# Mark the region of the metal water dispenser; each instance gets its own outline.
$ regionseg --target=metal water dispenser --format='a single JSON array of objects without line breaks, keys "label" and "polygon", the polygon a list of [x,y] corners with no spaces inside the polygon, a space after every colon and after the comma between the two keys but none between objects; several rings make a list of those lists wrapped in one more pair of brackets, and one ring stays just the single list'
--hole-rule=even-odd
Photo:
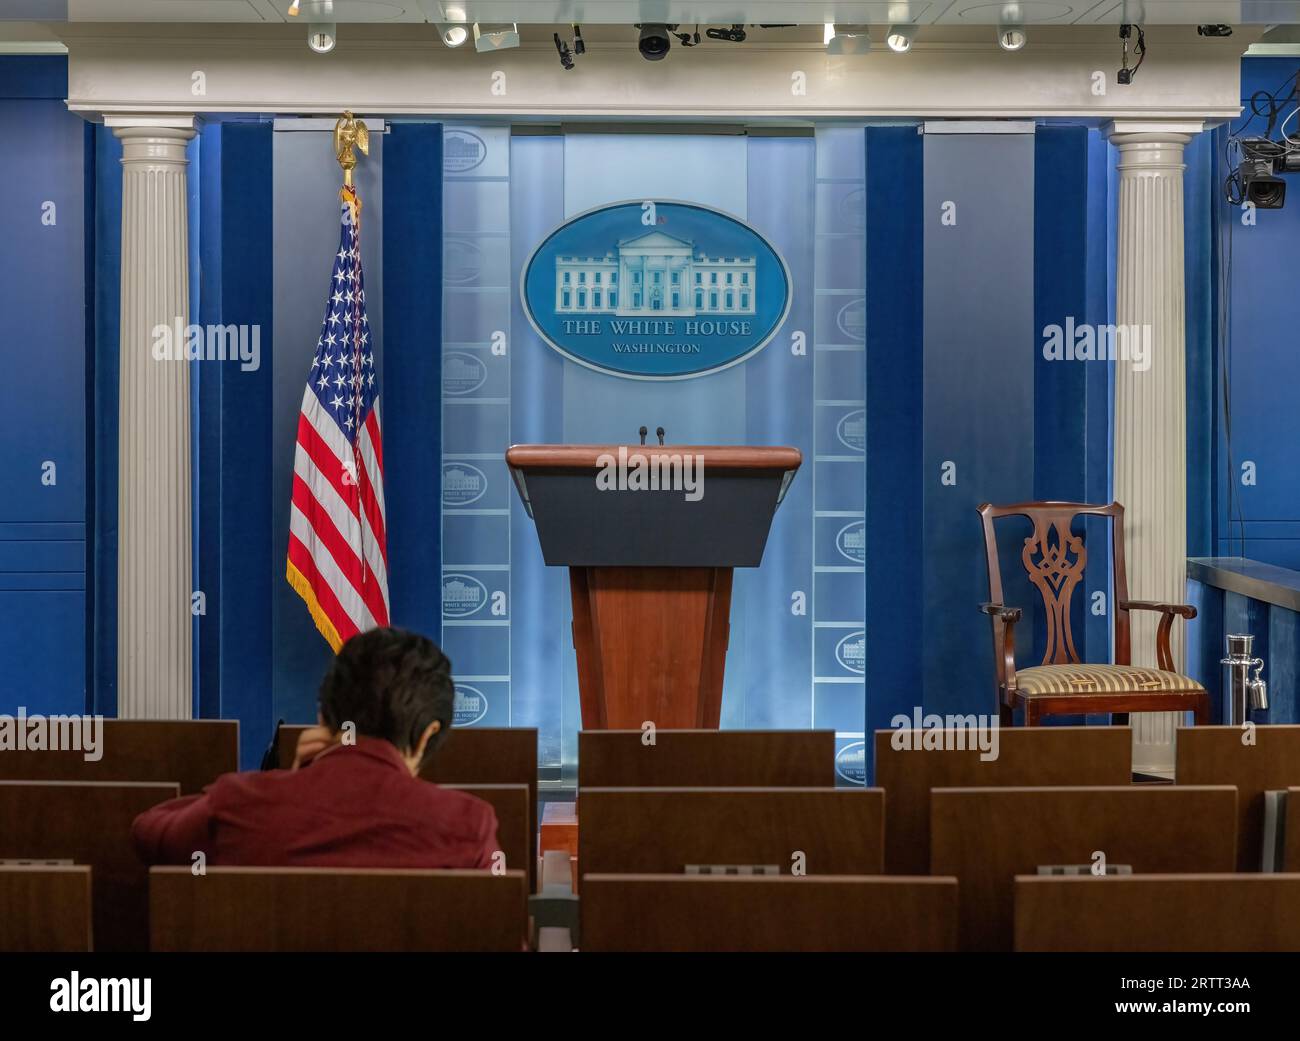
[{"label": "metal water dispenser", "polygon": [[[1264,660],[1253,655],[1253,634],[1231,634],[1227,636],[1227,657],[1221,660],[1221,664],[1229,667],[1230,723],[1237,726],[1247,721],[1249,711],[1256,710],[1262,711],[1268,709],[1267,685],[1262,676]],[[1249,672],[1253,666],[1256,675],[1250,679]]]}]

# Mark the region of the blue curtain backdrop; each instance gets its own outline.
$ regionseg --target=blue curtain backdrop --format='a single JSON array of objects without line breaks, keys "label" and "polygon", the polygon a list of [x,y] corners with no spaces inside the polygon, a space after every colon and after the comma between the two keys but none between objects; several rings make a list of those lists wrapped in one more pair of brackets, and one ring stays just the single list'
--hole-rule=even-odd
[{"label": "blue curtain backdrop", "polygon": [[94,281],[85,266],[86,248],[94,243],[94,192],[86,174],[94,154],[94,138],[82,120],[66,110],[67,70],[63,57],[0,57],[0,135],[22,157],[23,173],[7,179],[0,215],[0,304],[6,317],[5,346],[12,360],[0,385],[0,409],[6,434],[0,441],[0,620],[0,711],[78,712],[86,708],[91,653],[85,624],[87,599],[94,595],[88,568],[88,518],[92,500],[89,454],[92,430],[85,406],[88,379],[86,299]]},{"label": "blue curtain backdrop", "polygon": [[[1027,134],[918,133],[917,126],[872,126],[866,130],[867,228],[867,731],[888,727],[895,713],[996,713],[990,626],[976,608],[988,592],[978,504],[1048,498],[1109,501],[1110,368],[1102,363],[1047,362],[1042,353],[1043,329],[1050,324],[1104,324],[1114,300],[1106,259],[1111,255],[1107,144],[1096,129],[1039,125]],[[1018,634],[1018,655],[1027,662],[1042,654],[1041,609],[1033,587],[1015,576],[1017,531],[1011,525],[1000,535],[1008,600],[1026,609]],[[1075,617],[1081,651],[1090,660],[1108,660],[1108,617],[1085,616],[1081,599]],[[1089,527],[1089,588],[1106,589],[1107,532]]]},{"label": "blue curtain backdrop", "polygon": [[[318,327],[337,235],[338,170],[328,150],[328,130],[287,132],[278,168],[274,122],[254,119],[209,123],[189,147],[191,310],[194,322],[258,327],[261,365],[251,372],[225,363],[192,362],[195,573],[207,610],[195,620],[195,713],[203,717],[241,720],[241,764],[255,767],[277,720],[313,721],[316,691],[330,652],[284,579],[289,485],[298,412],[307,369],[302,344]],[[386,356],[380,347],[387,480],[401,486],[387,501],[390,547],[406,564],[390,585],[394,623],[438,635],[438,597],[440,296],[429,288],[441,284],[441,182],[428,171],[441,165],[441,124],[415,122],[389,126],[360,172],[369,230],[365,243],[372,324],[380,327],[386,299],[398,299],[398,318],[385,332],[402,346]],[[88,552],[86,697],[97,712],[116,713],[116,519],[121,147],[111,131],[99,126],[86,131],[86,183],[88,334],[84,383],[91,479],[86,508],[92,539]],[[400,257],[391,286],[384,281],[384,254]],[[383,221],[385,195],[401,219]]]},{"label": "blue curtain backdrop", "polygon": [[[1224,155],[1228,132],[1262,137],[1267,128],[1268,100],[1258,98],[1259,116],[1251,116],[1251,99],[1258,92],[1284,96],[1277,114],[1278,123],[1294,115],[1296,102],[1289,89],[1296,72],[1295,58],[1244,58],[1240,98],[1247,111],[1231,125],[1200,136],[1188,149],[1187,196],[1189,491],[1189,546],[1200,555],[1243,556],[1284,567],[1300,569],[1300,472],[1294,464],[1294,447],[1300,440],[1300,415],[1292,404],[1300,370],[1291,333],[1300,321],[1300,299],[1294,291],[1294,265],[1290,262],[1300,225],[1295,176],[1287,177],[1290,192],[1284,209],[1247,211],[1224,200],[1222,184],[1230,172]],[[1201,614],[1189,627],[1188,668],[1210,688],[1216,709],[1222,710],[1222,658],[1225,633],[1254,633],[1256,653],[1266,659],[1271,703],[1268,712],[1252,714],[1257,722],[1288,723],[1300,722],[1300,613],[1189,582],[1190,596]],[[1209,292],[1193,304],[1193,272],[1229,285],[1227,296]],[[1252,464],[1251,480],[1244,480],[1243,465]],[[1294,118],[1286,128],[1294,135]]]},{"label": "blue curtain backdrop", "polygon": [[[1294,331],[1300,327],[1300,296],[1294,289],[1295,245],[1300,234],[1300,188],[1294,175],[1289,176],[1285,208],[1248,214],[1222,200],[1221,184],[1229,172],[1223,161],[1225,128],[1214,131],[1218,148],[1207,145],[1204,156],[1215,168],[1211,201],[1216,222],[1218,262],[1232,280],[1225,318],[1228,348],[1224,358],[1231,409],[1231,447],[1228,443],[1229,422],[1221,404],[1222,384],[1214,386],[1216,439],[1214,552],[1221,555],[1242,555],[1285,567],[1300,568],[1300,469],[1295,466],[1295,446],[1300,443],[1300,411],[1294,407],[1294,390],[1300,383],[1300,357],[1294,347]],[[1233,124],[1232,131],[1262,136],[1267,128],[1267,116],[1252,117],[1248,106],[1254,92],[1284,93],[1297,70],[1295,58],[1244,59],[1241,96],[1247,112]],[[1255,483],[1241,481],[1242,463],[1255,463]],[[1295,101],[1287,100],[1279,111],[1278,122],[1295,112]],[[1294,136],[1297,122],[1292,119],[1286,130]],[[1259,110],[1267,114],[1268,102],[1260,98]]]},{"label": "blue curtain backdrop", "polygon": [[[841,778],[861,784],[864,687],[862,674],[864,457],[863,163],[860,128],[828,128],[813,135],[514,134],[504,127],[448,126],[444,146],[446,253],[444,272],[443,571],[448,590],[443,638],[458,675],[458,723],[539,727],[543,774],[558,779],[572,775],[580,722],[567,574],[543,565],[535,531],[513,492],[501,454],[510,442],[630,442],[640,424],[665,426],[669,442],[791,444],[804,452],[804,466],[777,514],[762,569],[737,571],[723,708],[724,727],[823,727],[839,733]],[[767,348],[744,364],[697,378],[664,384],[622,379],[571,363],[541,341],[525,319],[518,298],[518,275],[532,249],[558,224],[595,206],[631,199],[679,200],[711,206],[747,221],[782,253],[793,277],[793,308]],[[484,587],[483,609],[466,616],[453,596],[473,583]]]},{"label": "blue curtain backdrop", "polygon": [[[390,561],[390,605],[393,624],[439,636],[439,471],[441,416],[438,401],[441,361],[442,195],[440,178],[442,131],[440,123],[391,123],[386,134],[371,136],[371,153],[356,169],[356,183],[364,201],[362,247],[366,276],[368,317],[377,342],[376,362],[380,372],[388,542]],[[257,506],[259,521],[270,534],[264,558],[255,558],[254,584],[267,583],[269,683],[259,689],[260,717],[268,728],[278,718],[301,723],[315,720],[317,690],[332,653],[284,577],[291,481],[298,416],[308,368],[328,290],[330,265],[337,245],[339,171],[331,150],[329,128],[315,123],[300,127],[289,119],[260,129],[271,165],[266,188],[269,213],[262,232],[267,238],[268,270],[256,288],[274,302],[269,319],[274,346],[264,381],[267,458],[265,507]]]}]

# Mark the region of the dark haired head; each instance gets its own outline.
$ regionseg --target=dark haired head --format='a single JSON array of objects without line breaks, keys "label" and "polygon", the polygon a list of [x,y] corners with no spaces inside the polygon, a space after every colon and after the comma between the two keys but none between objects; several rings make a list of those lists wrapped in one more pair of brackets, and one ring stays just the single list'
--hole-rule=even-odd
[{"label": "dark haired head", "polygon": [[394,628],[377,628],[354,636],[343,645],[323,681],[319,693],[319,706],[322,722],[336,732],[350,721],[358,735],[386,739],[406,757],[416,753],[425,730],[437,720],[441,725],[424,750],[421,765],[427,762],[437,743],[452,725],[454,690],[449,659],[434,642],[421,635]]}]

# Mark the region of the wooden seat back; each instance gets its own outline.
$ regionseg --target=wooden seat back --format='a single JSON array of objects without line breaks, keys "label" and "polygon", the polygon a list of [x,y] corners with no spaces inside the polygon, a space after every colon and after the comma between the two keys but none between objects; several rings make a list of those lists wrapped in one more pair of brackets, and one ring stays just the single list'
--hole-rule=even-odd
[{"label": "wooden seat back", "polygon": [[44,781],[0,781],[0,859],[63,859],[92,869],[94,941],[98,951],[136,951],[148,949],[148,913],[147,869],[137,856],[131,838],[131,824],[140,813],[179,794],[176,783]]},{"label": "wooden seat back", "polygon": [[444,786],[476,797],[490,804],[496,814],[498,825],[497,837],[504,855],[504,868],[522,870],[531,876],[529,869],[536,857],[533,838],[530,828],[531,806],[528,787],[522,784],[501,784],[497,785],[448,785]]},{"label": "wooden seat back", "polygon": [[81,953],[93,950],[91,868],[84,866],[32,863],[24,865],[0,863],[0,952],[11,953],[55,952],[64,953]]},{"label": "wooden seat back", "polygon": [[1131,781],[1132,731],[1127,727],[1078,727],[999,728],[996,759],[986,759],[977,747],[958,748],[958,731],[945,731],[942,738],[932,737],[935,747],[907,747],[898,735],[911,734],[913,740],[939,732],[880,730],[875,735],[875,783],[887,793],[886,870],[892,874],[921,874],[929,871],[930,815],[930,791],[934,788],[1075,785],[1124,785]]},{"label": "wooden seat back", "polygon": [[582,730],[578,736],[578,788],[607,787],[834,787],[835,734],[829,730],[799,730],[795,731],[662,729],[656,731],[650,744],[641,730]]},{"label": "wooden seat back", "polygon": [[1238,871],[1259,871],[1261,866],[1265,791],[1300,786],[1300,725],[1273,725],[1253,727],[1248,731],[1239,726],[1217,725],[1178,728],[1176,736],[1176,783],[1197,785],[1230,784],[1238,788],[1238,849],[1236,867]]},{"label": "wooden seat back", "polygon": [[[103,719],[97,759],[87,760],[84,751],[69,748],[65,740],[60,750],[7,750],[0,757],[0,780],[126,782],[177,782],[182,794],[196,794],[222,774],[239,769],[239,732],[236,720],[135,720]],[[84,717],[70,717],[78,722]]]},{"label": "wooden seat back", "polygon": [[1231,872],[1236,860],[1236,790],[1230,787],[1133,785],[1125,787],[1079,787],[934,789],[931,802],[931,874],[956,876],[961,887],[960,940],[962,950],[1005,951],[1013,946],[1013,877],[1037,872],[1039,867],[1093,866],[1101,856],[1110,867],[1126,865],[1135,873]]},{"label": "wooden seat back", "polygon": [[1293,952],[1300,949],[1300,874],[1173,874],[1100,877],[1063,877],[1017,876],[1014,887],[1015,950],[1043,952],[1115,952],[1244,951]]},{"label": "wooden seat back", "polygon": [[580,820],[578,865],[580,873],[683,873],[688,866],[756,868],[774,866],[781,875],[799,870],[809,875],[878,874],[883,869],[884,797],[880,789],[790,788],[592,788],[579,791]]},{"label": "wooden seat back", "polygon": [[773,952],[850,951],[953,951],[956,942],[958,890],[953,878],[820,876],[736,877],[636,874],[594,874],[585,876],[581,907],[581,951],[660,951],[683,952],[720,951]]},{"label": "wooden seat back", "polygon": [[151,947],[153,951],[399,951],[523,951],[527,935],[527,874],[522,871],[451,870],[447,871],[301,868],[209,868],[204,876],[195,876],[186,868],[154,867],[149,876]]}]

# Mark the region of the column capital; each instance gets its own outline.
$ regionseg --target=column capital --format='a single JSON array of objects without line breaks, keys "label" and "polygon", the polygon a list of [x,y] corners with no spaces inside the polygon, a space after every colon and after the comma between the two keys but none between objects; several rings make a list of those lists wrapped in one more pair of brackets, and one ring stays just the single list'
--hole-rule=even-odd
[{"label": "column capital", "polygon": [[1128,144],[1161,143],[1172,145],[1186,145],[1193,136],[1203,131],[1205,127],[1205,120],[1167,120],[1121,119],[1107,123],[1104,129],[1109,140],[1121,148]]},{"label": "column capital", "polygon": [[113,130],[116,135],[121,136],[120,130],[136,128],[153,130],[164,136],[170,133],[189,131],[189,135],[185,139],[193,136],[197,121],[194,113],[127,113],[125,114],[105,114],[103,121],[105,126]]},{"label": "column capital", "polygon": [[166,116],[160,117],[136,116],[115,116],[105,118],[105,124],[123,144],[122,164],[127,165],[136,164],[149,167],[170,167],[187,165],[186,146],[196,133],[193,116]]}]

